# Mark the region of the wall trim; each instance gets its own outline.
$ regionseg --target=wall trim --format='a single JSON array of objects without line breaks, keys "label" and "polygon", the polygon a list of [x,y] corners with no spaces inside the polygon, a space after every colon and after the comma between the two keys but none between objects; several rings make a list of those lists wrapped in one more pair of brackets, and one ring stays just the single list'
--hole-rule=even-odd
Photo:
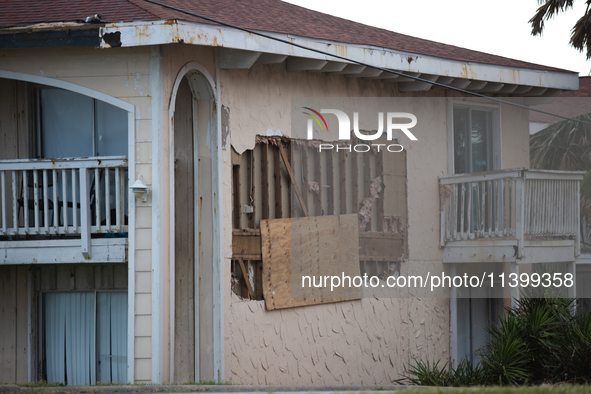
[{"label": "wall trim", "polygon": [[[212,122],[216,122],[216,134],[214,147],[215,151],[212,155],[212,187],[218,190],[212,190],[213,240],[213,310],[214,320],[213,324],[214,348],[214,371],[217,371],[217,381],[223,380],[223,303],[221,285],[223,278],[223,270],[221,258],[223,254],[222,222],[221,177],[221,148],[220,144],[221,134],[220,116],[217,116],[219,105],[219,86],[205,67],[196,62],[189,62],[182,67],[177,74],[171,92],[168,111],[170,161],[169,160],[170,172],[170,206],[169,214],[170,226],[170,309],[170,374],[171,382],[174,378],[174,337],[175,323],[174,319],[175,303],[175,250],[174,246],[175,234],[175,209],[174,205],[175,197],[174,150],[174,127],[173,122],[178,88],[183,78],[193,72],[197,72],[206,79],[216,104],[216,110],[212,112],[213,117]],[[199,306],[198,297],[199,292],[198,281],[195,281],[196,300],[195,304],[196,318],[195,330],[198,331],[198,310]],[[196,334],[195,352],[196,380],[198,380],[198,354],[199,342]],[[192,93],[197,94],[190,81]]]},{"label": "wall trim", "polygon": [[151,316],[151,324],[152,328],[151,337],[151,366],[152,370],[151,381],[158,384],[162,384],[163,342],[163,309],[162,284],[163,260],[164,255],[162,245],[163,241],[160,233],[162,226],[162,213],[164,212],[163,199],[161,198],[163,170],[162,161],[163,138],[162,127],[162,121],[163,105],[161,93],[162,87],[162,71],[163,59],[160,46],[151,47],[150,69],[151,119],[150,126],[152,174],[151,196],[152,218],[152,278],[151,301],[152,305]]},{"label": "wall trim", "polygon": [[0,70],[0,78],[10,79],[45,85],[63,89],[75,92],[110,104],[123,109],[128,112],[133,113],[135,112],[134,105],[101,92],[72,83],[53,78],[38,76],[30,74],[3,70]]}]

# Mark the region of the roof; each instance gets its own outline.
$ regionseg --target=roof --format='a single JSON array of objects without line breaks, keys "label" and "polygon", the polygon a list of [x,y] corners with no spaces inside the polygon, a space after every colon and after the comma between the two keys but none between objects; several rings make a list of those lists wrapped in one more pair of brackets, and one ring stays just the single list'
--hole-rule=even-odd
[{"label": "roof", "polygon": [[[591,77],[579,77],[579,90],[561,92],[551,103],[534,106],[533,108],[539,109],[558,114],[563,116],[572,117],[591,112]],[[541,113],[530,111],[530,122],[554,123],[563,119]]]},{"label": "roof", "polygon": [[[369,45],[411,53],[459,61],[535,70],[565,72],[565,70],[521,61],[422,39],[362,24],[304,8],[278,0],[161,0],[163,3],[227,23],[250,29],[306,37],[319,40],[335,41],[348,44]],[[74,2],[67,0],[0,0],[0,28],[23,26],[40,23],[71,22],[100,12],[102,21],[111,23],[168,20],[178,20],[211,24],[211,22],[153,4],[143,0],[79,0]]]},{"label": "roof", "polygon": [[579,77],[579,89],[572,91],[564,91],[559,94],[559,97],[591,97],[591,76]]}]

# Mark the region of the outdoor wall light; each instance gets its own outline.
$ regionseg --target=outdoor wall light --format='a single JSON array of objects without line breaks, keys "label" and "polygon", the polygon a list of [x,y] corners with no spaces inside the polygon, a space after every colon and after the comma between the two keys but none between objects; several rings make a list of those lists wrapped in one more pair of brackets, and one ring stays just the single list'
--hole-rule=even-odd
[{"label": "outdoor wall light", "polygon": [[142,201],[147,201],[147,196],[149,189],[147,185],[143,182],[143,176],[141,175],[140,174],[138,178],[129,188],[132,193],[134,193],[136,198],[142,198]]}]

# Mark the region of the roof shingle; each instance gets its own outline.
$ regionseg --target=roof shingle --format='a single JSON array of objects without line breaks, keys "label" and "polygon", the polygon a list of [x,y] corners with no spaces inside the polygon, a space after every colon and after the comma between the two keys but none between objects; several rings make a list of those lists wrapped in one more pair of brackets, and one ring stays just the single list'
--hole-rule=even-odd
[{"label": "roof shingle", "polygon": [[[359,45],[371,45],[421,55],[431,56],[465,62],[482,63],[508,67],[552,71],[565,71],[559,69],[530,63],[422,39],[354,22],[307,9],[278,0],[159,0],[163,3],[224,22],[246,28]],[[69,22],[100,12],[103,21],[114,23],[118,22],[149,21],[173,19],[211,24],[203,19],[172,10],[141,0],[0,0],[0,28],[26,25],[44,22]]]}]

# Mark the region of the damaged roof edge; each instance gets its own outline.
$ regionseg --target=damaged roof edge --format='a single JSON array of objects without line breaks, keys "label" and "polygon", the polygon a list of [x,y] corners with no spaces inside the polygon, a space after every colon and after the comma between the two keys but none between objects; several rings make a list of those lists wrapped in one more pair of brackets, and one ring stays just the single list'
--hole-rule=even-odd
[{"label": "damaged roof edge", "polygon": [[[578,90],[578,76],[577,72],[561,71],[550,71],[509,67],[490,64],[464,62],[456,60],[416,54],[377,47],[331,42],[284,34],[264,32],[264,34],[379,67],[405,72],[429,74],[448,77],[564,90]],[[162,20],[151,22],[109,23],[100,29],[100,48],[110,48],[114,46],[128,47],[177,43],[225,48],[339,62],[343,61],[341,60],[238,30],[214,25],[172,20]],[[115,36],[120,40],[113,45],[107,42]]]}]

